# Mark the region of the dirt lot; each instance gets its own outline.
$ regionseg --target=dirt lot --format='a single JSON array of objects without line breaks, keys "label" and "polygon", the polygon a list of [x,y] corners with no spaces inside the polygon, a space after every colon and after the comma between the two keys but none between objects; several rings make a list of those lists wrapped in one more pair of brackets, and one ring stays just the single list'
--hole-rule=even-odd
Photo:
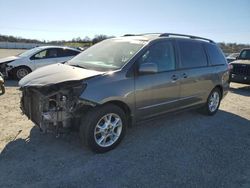
[{"label": "dirt lot", "polygon": [[245,85],[233,84],[231,91],[225,99],[217,115],[213,117],[208,117],[201,115],[194,111],[181,113],[130,128],[125,139],[118,148],[108,153],[100,155],[95,154],[80,145],[77,134],[71,134],[58,139],[51,135],[41,135],[37,127],[20,114],[19,105],[19,92],[14,81],[7,84],[7,91],[5,95],[0,97],[0,187],[18,187],[22,186],[41,187],[80,187],[94,186],[99,187],[150,187],[154,185],[172,187],[182,186],[191,187],[231,187],[250,186],[250,87]]},{"label": "dirt lot", "polygon": [[57,139],[52,135],[41,135],[38,129],[26,117],[21,115],[19,108],[19,92],[14,81],[8,81],[6,94],[0,97],[0,187],[154,187],[250,187],[250,87],[245,85],[233,84],[230,92],[222,102],[219,112],[213,117],[204,116],[194,111],[183,112],[138,125],[128,130],[126,137],[119,147],[106,154],[95,154],[80,145],[77,133],[72,133],[61,138]]},{"label": "dirt lot", "polygon": [[0,49],[0,58],[2,58],[10,56],[16,55],[25,51],[27,50],[21,49]]}]

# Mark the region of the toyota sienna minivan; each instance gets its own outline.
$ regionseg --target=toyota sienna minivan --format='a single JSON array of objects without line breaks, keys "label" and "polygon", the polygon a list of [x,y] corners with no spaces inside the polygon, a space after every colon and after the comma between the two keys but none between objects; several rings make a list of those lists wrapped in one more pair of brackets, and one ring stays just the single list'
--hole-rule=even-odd
[{"label": "toyota sienna minivan", "polygon": [[227,94],[229,86],[229,67],[221,50],[212,40],[195,36],[167,33],[162,34],[152,34],[130,35],[105,40],[89,48],[64,64],[56,64],[40,68],[23,78],[19,83],[22,95],[21,100],[21,109],[26,116],[39,126],[42,132],[54,132],[58,135],[77,127],[82,141],[92,150],[99,153],[108,151],[116,147],[121,141],[125,135],[127,127],[141,121],[170,112],[193,107],[200,108],[204,114],[213,115],[217,112],[223,97]]}]

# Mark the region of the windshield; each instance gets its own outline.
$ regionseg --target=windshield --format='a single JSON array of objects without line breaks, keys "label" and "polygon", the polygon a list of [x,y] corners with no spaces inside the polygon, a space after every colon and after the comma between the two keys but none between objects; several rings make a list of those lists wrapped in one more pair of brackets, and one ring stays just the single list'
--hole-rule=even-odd
[{"label": "windshield", "polygon": [[239,53],[233,53],[227,56],[229,58],[235,58],[239,56]]},{"label": "windshield", "polygon": [[237,59],[241,59],[250,60],[250,49],[248,50],[243,50],[240,54],[239,58]]},{"label": "windshield", "polygon": [[34,54],[35,53],[39,50],[41,49],[38,47],[31,49],[24,52],[18,55],[20,57],[27,57]]},{"label": "windshield", "polygon": [[110,71],[119,69],[129,61],[145,44],[145,41],[135,40],[130,39],[126,38],[115,38],[113,39],[109,39],[99,43],[89,48],[77,56],[72,59],[68,62],[69,65],[76,66],[88,69],[100,71]]}]

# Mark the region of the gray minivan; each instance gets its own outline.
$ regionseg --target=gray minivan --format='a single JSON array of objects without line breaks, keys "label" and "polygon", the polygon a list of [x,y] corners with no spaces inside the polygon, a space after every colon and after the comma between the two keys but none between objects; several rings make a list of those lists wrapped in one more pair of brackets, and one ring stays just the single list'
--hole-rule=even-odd
[{"label": "gray minivan", "polygon": [[19,83],[22,92],[21,103],[21,110],[44,132],[53,131],[58,135],[74,127],[78,128],[82,142],[96,152],[106,152],[116,147],[124,136],[128,126],[147,119],[173,111],[194,107],[201,108],[204,114],[213,115],[217,112],[222,98],[227,94],[229,86],[229,68],[221,49],[211,40],[194,36],[168,33],[160,34],[126,35],[122,37],[109,39],[94,45],[66,63],[47,66],[39,69],[24,77]]}]

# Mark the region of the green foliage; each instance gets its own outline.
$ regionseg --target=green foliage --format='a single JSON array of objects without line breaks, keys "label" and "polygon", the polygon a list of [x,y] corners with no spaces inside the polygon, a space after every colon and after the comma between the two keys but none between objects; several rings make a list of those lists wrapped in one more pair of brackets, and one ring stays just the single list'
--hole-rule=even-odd
[{"label": "green foliage", "polygon": [[240,52],[243,48],[250,48],[250,45],[248,44],[244,44],[228,43],[218,43],[218,44],[225,54],[226,53],[236,53]]},{"label": "green foliage", "polygon": [[92,44],[92,42],[66,42],[62,43],[62,45],[66,46],[75,47],[73,48],[82,47],[90,47]]},{"label": "green foliage", "polygon": [[0,35],[0,42],[17,42],[32,43],[42,43],[44,42],[34,39],[25,39],[20,37],[8,36],[4,35]]}]

